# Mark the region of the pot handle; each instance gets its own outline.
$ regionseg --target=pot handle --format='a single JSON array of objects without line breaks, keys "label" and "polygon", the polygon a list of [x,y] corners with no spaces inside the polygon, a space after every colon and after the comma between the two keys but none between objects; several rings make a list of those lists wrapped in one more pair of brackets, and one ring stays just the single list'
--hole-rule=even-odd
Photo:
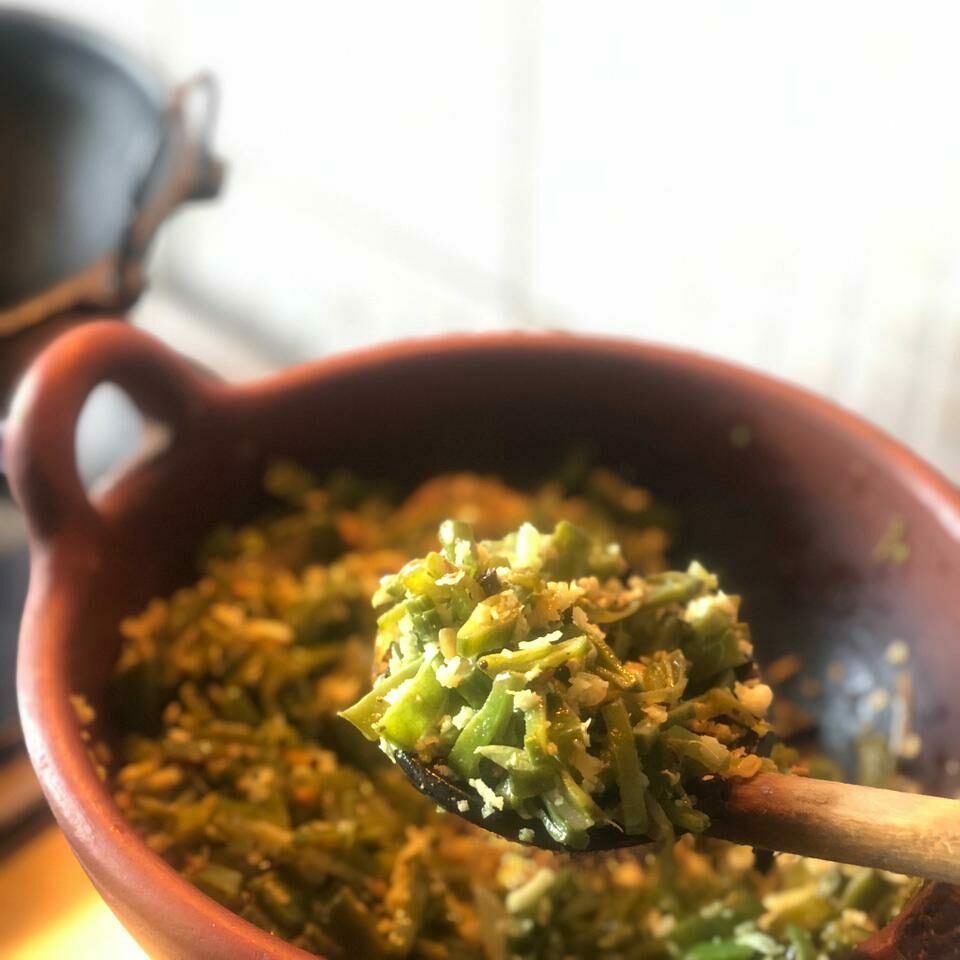
[{"label": "pot handle", "polygon": [[193,425],[210,413],[215,381],[206,379],[184,358],[141,331],[105,319],[80,326],[55,341],[32,364],[16,392],[3,437],[4,464],[13,494],[24,512],[33,543],[42,544],[91,534],[104,523],[104,516],[89,498],[79,475],[76,456],[76,429],[81,410],[92,391],[104,382],[116,385],[127,393],[142,413],[171,427],[173,449],[186,443]]},{"label": "pot handle", "polygon": [[145,285],[143,261],[150,244],[158,229],[180,204],[189,200],[211,199],[219,194],[224,176],[224,163],[212,153],[211,143],[219,106],[219,93],[215,78],[208,73],[202,73],[178,86],[173,92],[166,110],[162,136],[151,167],[132,202],[132,214],[117,249],[112,250],[77,273],[34,297],[7,310],[0,310],[0,336],[8,336],[55,316],[77,309],[112,311],[126,308],[136,300]]},{"label": "pot handle", "polygon": [[159,181],[160,187],[151,195],[137,198],[134,217],[129,224],[119,252],[114,284],[127,303],[132,302],[144,287],[143,260],[150,243],[160,226],[180,204],[186,201],[213,198],[220,192],[224,175],[224,163],[212,154],[211,143],[219,109],[219,89],[214,77],[205,71],[179,85],[173,92],[167,112],[166,134],[167,144],[158,151],[156,163],[169,163],[169,169],[158,176],[148,175],[144,184],[147,189]]}]

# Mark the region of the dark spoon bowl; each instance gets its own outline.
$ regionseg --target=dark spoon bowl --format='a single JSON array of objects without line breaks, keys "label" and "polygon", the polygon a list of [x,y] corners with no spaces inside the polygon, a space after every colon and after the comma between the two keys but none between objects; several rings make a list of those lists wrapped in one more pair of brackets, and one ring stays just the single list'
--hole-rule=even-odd
[{"label": "dark spoon bowl", "polygon": [[[702,356],[631,342],[549,334],[464,336],[392,345],[319,362],[259,384],[232,386],[212,382],[148,336],[120,325],[96,323],[61,338],[37,361],[18,391],[5,446],[12,487],[28,518],[32,547],[31,589],[21,635],[18,688],[27,744],[48,799],[78,857],[112,909],[154,957],[232,960],[307,957],[230,913],[194,888],[143,843],[121,813],[90,762],[69,695],[84,694],[101,716],[100,736],[116,735],[106,689],[119,646],[118,620],[193,577],[195,548],[212,525],[257,514],[264,466],[276,457],[292,457],[319,471],[342,465],[405,486],[447,469],[482,469],[522,485],[550,472],[573,443],[587,441],[601,462],[638,478],[684,519],[674,548],[677,559],[699,558],[745,599],[744,611],[763,659],[796,650],[823,692],[812,704],[824,747],[849,764],[868,692],[909,672],[916,695],[910,719],[923,747],[909,769],[930,792],[953,795],[960,785],[946,762],[960,740],[960,650],[955,641],[960,612],[960,498],[954,487],[905,448],[850,414],[801,390]],[[126,390],[147,415],[167,421],[173,438],[167,449],[132,467],[106,495],[91,503],[77,477],[73,439],[77,417],[90,390],[107,380]],[[938,883],[861,949],[861,957],[942,959],[960,954],[960,893]],[[891,664],[884,651],[897,639],[912,650],[908,666]],[[900,529],[907,544],[893,552],[875,549],[886,533]],[[876,718],[881,729],[890,722],[889,709]]]},{"label": "dark spoon bowl", "polygon": [[[579,852],[555,840],[539,821],[525,820],[511,810],[495,811],[484,817],[482,803],[475,792],[464,789],[457,783],[441,775],[429,765],[424,764],[416,757],[402,750],[394,750],[394,759],[412,785],[449,813],[459,816],[478,827],[514,842],[526,842],[533,846],[561,853]],[[641,838],[626,835],[623,831],[611,826],[594,827],[590,832],[587,852],[595,852],[633,846],[646,842]],[[533,838],[528,841],[521,841],[519,835],[522,829],[533,831]]]}]

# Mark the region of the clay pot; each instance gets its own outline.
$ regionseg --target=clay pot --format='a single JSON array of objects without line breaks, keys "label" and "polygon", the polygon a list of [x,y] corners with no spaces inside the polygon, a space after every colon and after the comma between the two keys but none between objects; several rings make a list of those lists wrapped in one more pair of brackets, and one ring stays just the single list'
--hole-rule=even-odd
[{"label": "clay pot", "polygon": [[[815,707],[827,746],[843,759],[858,728],[856,705],[868,686],[892,684],[896,670],[883,653],[897,638],[908,642],[916,703],[912,721],[923,747],[911,770],[933,792],[954,791],[943,768],[960,740],[960,647],[960,495],[948,482],[903,447],[855,417],[803,391],[706,357],[633,342],[544,334],[462,336],[397,344],[323,360],[257,384],[231,386],[207,380],[182,359],[144,334],[120,325],[93,323],[55,342],[32,367],[15,400],[5,451],[13,489],[28,518],[32,545],[32,582],[22,629],[18,684],[26,742],[49,802],[77,856],[112,909],[152,956],[235,959],[306,957],[227,911],[192,887],[145,846],[121,815],[88,759],[69,695],[82,692],[99,711],[101,736],[113,735],[105,688],[119,647],[118,620],[192,577],[195,546],[213,524],[256,514],[263,466],[276,457],[290,457],[320,471],[340,465],[407,485],[442,470],[469,468],[498,473],[519,484],[548,472],[574,443],[586,441],[604,464],[630,472],[679,512],[678,561],[698,557],[745,599],[744,610],[763,660],[798,650],[823,687]],[[172,438],[167,448],[130,468],[105,496],[91,503],[78,479],[74,456],[75,422],[86,396],[104,380],[122,386],[147,415],[167,422]],[[863,950],[869,958],[960,956],[960,893],[938,884]],[[875,549],[893,522],[901,524],[910,555]]]}]

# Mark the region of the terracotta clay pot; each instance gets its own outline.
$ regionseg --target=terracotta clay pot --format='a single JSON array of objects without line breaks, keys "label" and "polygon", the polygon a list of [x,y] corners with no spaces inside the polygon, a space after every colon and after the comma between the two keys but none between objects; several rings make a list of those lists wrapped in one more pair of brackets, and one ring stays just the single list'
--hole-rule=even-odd
[{"label": "terracotta clay pot", "polygon": [[[405,484],[454,467],[486,470],[520,483],[548,472],[574,443],[587,441],[604,464],[628,471],[676,509],[682,519],[674,554],[680,562],[695,556],[719,573],[727,588],[741,593],[762,659],[796,649],[824,688],[815,708],[827,747],[843,759],[858,728],[857,705],[870,685],[891,685],[898,670],[883,654],[894,639],[907,641],[916,702],[912,720],[923,747],[911,770],[933,793],[956,790],[943,768],[960,740],[960,652],[955,641],[960,609],[960,496],[952,486],[903,447],[851,415],[803,391],[705,357],[637,343],[546,334],[483,335],[407,342],[325,360],[252,385],[230,386],[210,381],[151,338],[125,326],[93,323],[62,337],[35,363],[16,396],[6,447],[12,489],[27,515],[32,543],[32,580],[22,631],[18,682],[23,725],[30,754],[54,812],[90,878],[133,935],[156,957],[238,959],[306,956],[231,914],[184,881],[130,829],[88,760],[69,696],[81,692],[98,709],[103,737],[113,735],[105,688],[119,646],[118,620],[192,577],[195,546],[213,524],[255,514],[264,465],[274,457],[291,457],[317,470],[343,465]],[[105,380],[120,385],[147,414],[170,424],[169,448],[130,469],[103,497],[91,503],[78,479],[73,449],[76,418],[89,391]],[[960,957],[960,894],[937,884],[863,952],[873,958]],[[905,562],[891,562],[874,548],[898,517],[910,552]]]}]

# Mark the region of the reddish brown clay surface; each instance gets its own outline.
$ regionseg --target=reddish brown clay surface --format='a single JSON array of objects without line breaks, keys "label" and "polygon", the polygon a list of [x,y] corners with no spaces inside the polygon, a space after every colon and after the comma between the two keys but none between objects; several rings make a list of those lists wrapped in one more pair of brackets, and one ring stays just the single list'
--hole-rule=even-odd
[{"label": "reddish brown clay surface", "polygon": [[[119,618],[192,576],[194,547],[213,524],[256,512],[263,466],[274,457],[289,456],[319,470],[342,465],[407,484],[443,469],[472,468],[500,473],[519,484],[551,469],[574,443],[585,441],[601,461],[632,473],[677,510],[681,519],[676,558],[699,557],[746,599],[745,610],[763,657],[797,649],[824,682],[825,698],[816,704],[827,746],[843,757],[853,729],[852,689],[827,681],[828,665],[842,663],[845,675],[892,681],[883,651],[896,637],[908,640],[918,703],[915,720],[924,748],[912,771],[934,792],[947,789],[943,766],[960,739],[960,656],[955,639],[960,610],[960,496],[942,477],[895,442],[847,413],[798,389],[704,357],[636,343],[548,334],[485,335],[402,343],[326,360],[261,383],[237,387],[207,381],[178,356],[132,328],[106,323],[84,326],[59,340],[36,362],[17,394],[5,446],[11,484],[28,517],[33,550],[30,594],[22,628],[18,683],[26,741],[50,803],[77,855],[106,900],[139,941],[156,957],[230,960],[306,957],[236,917],[181,880],[127,825],[88,761],[68,695],[83,692],[99,710],[102,736],[112,735],[105,689],[119,643]],[[104,497],[91,504],[77,476],[74,453],[76,419],[92,388],[106,380],[122,386],[148,415],[169,423],[173,438],[167,450],[131,468]],[[863,954],[884,959],[960,957],[960,895],[940,885]],[[900,566],[877,560],[873,550],[894,517],[905,521],[910,558]],[[747,427],[750,443],[730,443],[733,427]]]}]

